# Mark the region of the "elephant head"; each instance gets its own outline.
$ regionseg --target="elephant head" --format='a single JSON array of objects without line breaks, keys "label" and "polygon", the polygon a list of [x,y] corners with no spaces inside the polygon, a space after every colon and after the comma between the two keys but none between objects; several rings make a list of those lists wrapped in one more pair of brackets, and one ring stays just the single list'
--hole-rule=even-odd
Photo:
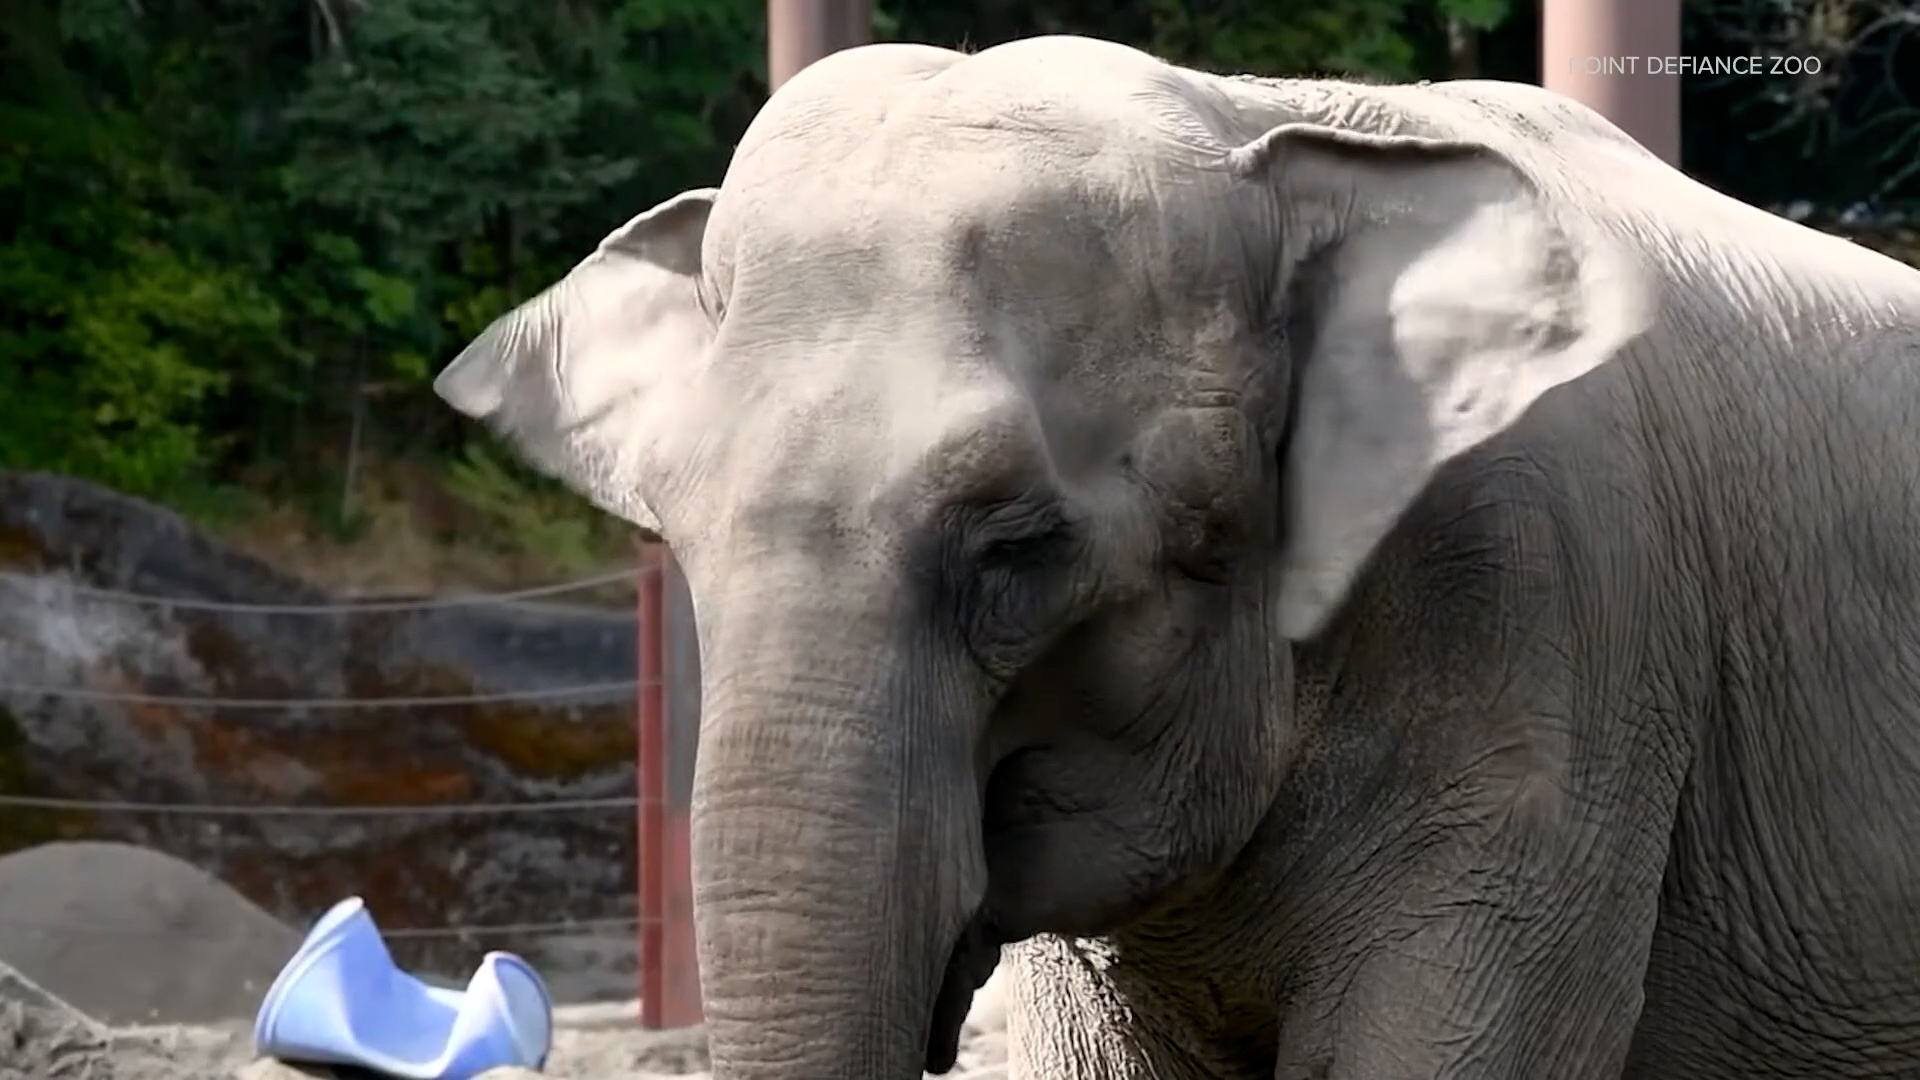
[{"label": "elephant head", "polygon": [[1373,550],[1440,465],[1509,426],[1541,394],[1598,366],[1645,325],[1634,266],[1486,140],[1398,114],[1368,88],[1323,86],[1303,94],[1183,71],[1117,45],[1049,37],[971,54],[880,45],[830,56],[790,81],[755,120],[719,189],[688,192],[631,220],[559,283],[487,329],[438,379],[439,392],[607,509],[667,538],[685,567],[700,619],[704,704],[694,810],[696,917],[716,1077],[907,1077],[950,1067],[967,1002],[1005,943],[1043,932],[1104,934],[1225,869],[1274,801],[1294,752],[1292,642],[1312,637],[1339,606]]}]

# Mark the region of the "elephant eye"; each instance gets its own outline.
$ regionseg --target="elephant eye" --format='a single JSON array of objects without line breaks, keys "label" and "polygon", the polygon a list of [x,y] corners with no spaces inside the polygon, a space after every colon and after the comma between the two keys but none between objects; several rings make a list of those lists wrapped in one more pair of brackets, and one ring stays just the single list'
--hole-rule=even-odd
[{"label": "elephant eye", "polygon": [[1037,569],[1055,562],[1063,552],[1068,539],[1064,525],[1043,534],[991,540],[980,549],[978,561],[983,569],[993,569],[1019,572]]},{"label": "elephant eye", "polygon": [[964,638],[977,661],[994,677],[1007,677],[1059,630],[1071,604],[1077,578],[1073,562],[1079,547],[1079,533],[1062,505],[1023,498],[972,508],[960,533],[961,557],[947,566]]},{"label": "elephant eye", "polygon": [[1070,523],[1056,507],[1037,508],[1032,506],[1010,505],[989,513],[979,526],[973,560],[977,571],[1025,572],[1058,563],[1071,549],[1073,536]]},{"label": "elephant eye", "polygon": [[1169,560],[1171,568],[1185,578],[1198,584],[1209,586],[1225,586],[1231,583],[1231,563],[1226,557],[1217,554],[1188,556]]}]

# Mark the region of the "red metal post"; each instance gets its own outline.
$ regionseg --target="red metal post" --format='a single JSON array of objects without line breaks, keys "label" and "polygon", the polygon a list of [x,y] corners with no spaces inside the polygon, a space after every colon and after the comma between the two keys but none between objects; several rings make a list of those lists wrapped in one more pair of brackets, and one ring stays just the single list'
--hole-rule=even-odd
[{"label": "red metal post", "polygon": [[667,807],[668,751],[666,700],[666,642],[664,610],[665,544],[642,544],[637,588],[638,606],[637,812],[638,816],[638,916],[641,1024],[652,1031],[665,1027],[668,1010],[665,948],[668,886],[666,878],[668,863]]},{"label": "red metal post", "polygon": [[[694,1023],[700,1019],[699,983],[691,927],[687,818],[669,805],[669,758],[673,752],[668,711],[668,631],[664,593],[672,555],[663,543],[642,544],[638,585],[638,788],[640,1019],[648,1030]],[[797,71],[830,52],[871,41],[871,0],[768,0],[769,76],[775,88]]]},{"label": "red metal post", "polygon": [[664,693],[665,765],[664,846],[658,872],[664,882],[661,978],[663,991],[661,1023],[669,1029],[697,1025],[704,1019],[693,915],[688,781],[698,726],[698,645],[689,590],[670,549],[663,545],[661,562]]},{"label": "red metal post", "polygon": [[1541,56],[1543,86],[1587,104],[1670,164],[1680,165],[1681,115],[1679,60],[1681,45],[1681,0],[1544,0],[1542,9]]},{"label": "red metal post", "polygon": [[801,69],[834,51],[871,43],[872,0],[768,0],[769,81],[775,90]]}]

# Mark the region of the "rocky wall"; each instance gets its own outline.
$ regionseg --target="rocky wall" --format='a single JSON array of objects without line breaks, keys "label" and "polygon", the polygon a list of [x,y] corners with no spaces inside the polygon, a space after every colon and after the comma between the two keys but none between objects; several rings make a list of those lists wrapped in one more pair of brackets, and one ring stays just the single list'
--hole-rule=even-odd
[{"label": "rocky wall", "polygon": [[[635,697],[629,689],[537,700],[345,708],[316,704],[249,708],[157,699],[363,699],[515,694],[630,681],[636,672],[633,614],[546,603],[447,606],[420,610],[265,613],[131,603],[86,589],[247,604],[326,605],[328,595],[202,536],[164,509],[69,479],[41,474],[0,474],[0,619],[0,793],[143,802],[267,805],[429,804],[631,797],[635,789]],[[632,916],[635,890],[635,816],[630,808],[476,816],[204,816],[0,807],[0,852],[55,839],[116,839],[162,849],[211,871],[288,922],[302,924],[341,896],[364,895],[383,926],[397,928]],[[463,974],[481,948],[510,948],[554,966],[607,966],[608,992],[631,991],[633,933],[625,930],[582,939],[506,934],[396,941],[403,964]],[[674,769],[681,798],[690,762]]]}]

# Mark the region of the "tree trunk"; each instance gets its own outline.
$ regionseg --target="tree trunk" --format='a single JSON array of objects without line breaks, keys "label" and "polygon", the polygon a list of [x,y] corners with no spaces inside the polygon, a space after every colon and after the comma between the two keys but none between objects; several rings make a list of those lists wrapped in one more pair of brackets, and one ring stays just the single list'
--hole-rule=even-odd
[{"label": "tree trunk", "polygon": [[1480,74],[1479,49],[1481,32],[1457,18],[1449,17],[1446,22],[1450,77],[1457,79],[1478,78]]}]

